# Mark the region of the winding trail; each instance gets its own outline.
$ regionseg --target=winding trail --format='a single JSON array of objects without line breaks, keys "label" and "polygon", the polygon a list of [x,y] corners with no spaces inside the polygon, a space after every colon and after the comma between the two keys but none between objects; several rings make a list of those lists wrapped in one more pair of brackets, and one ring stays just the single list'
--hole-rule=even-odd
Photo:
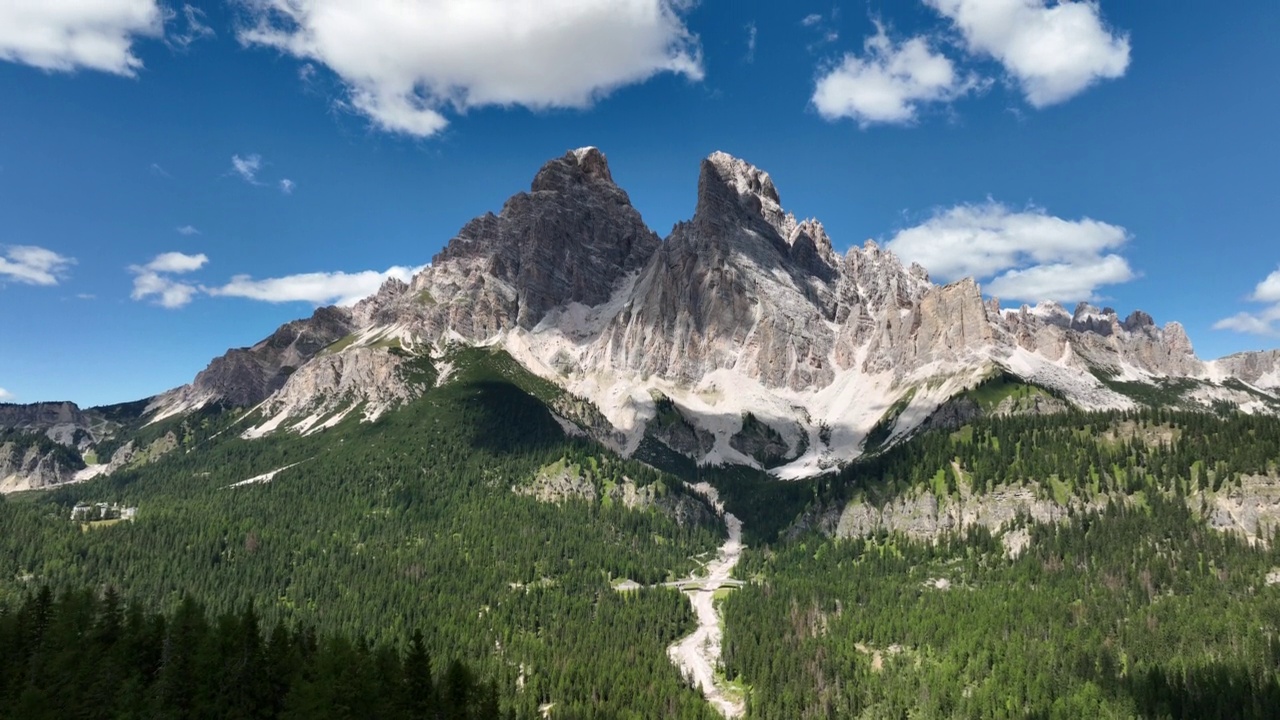
[{"label": "winding trail", "polygon": [[692,683],[701,690],[709,702],[727,718],[741,717],[745,712],[745,702],[734,693],[727,692],[723,683],[717,682],[715,671],[720,662],[722,647],[721,618],[714,604],[714,592],[722,587],[737,586],[737,582],[730,583],[732,571],[740,557],[743,547],[741,540],[742,522],[732,514],[725,512],[715,489],[705,482],[690,487],[705,496],[724,518],[728,531],[729,538],[718,550],[717,558],[705,566],[705,575],[689,578],[695,582],[693,588],[684,590],[697,616],[698,626],[693,633],[668,647],[668,654],[671,660]]}]

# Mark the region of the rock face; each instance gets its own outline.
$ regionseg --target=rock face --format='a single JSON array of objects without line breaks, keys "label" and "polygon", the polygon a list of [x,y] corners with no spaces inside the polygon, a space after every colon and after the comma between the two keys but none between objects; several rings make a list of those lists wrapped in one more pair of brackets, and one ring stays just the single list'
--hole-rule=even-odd
[{"label": "rock face", "polygon": [[[1004,310],[970,278],[939,287],[919,265],[908,265],[870,241],[839,256],[821,223],[791,216],[769,174],[737,158],[716,152],[701,162],[695,215],[659,241],[614,181],[605,156],[593,147],[549,161],[501,210],[470,221],[410,283],[393,280],[350,310],[324,309],[257,344],[217,359],[191,384],[152,403],[156,417],[213,402],[263,407],[280,419],[271,426],[306,431],[349,396],[387,405],[411,398],[415,391],[395,377],[400,359],[371,341],[334,350],[333,342],[350,335],[389,337],[412,353],[436,352],[452,342],[501,346],[525,367],[587,403],[595,430],[626,452],[635,452],[645,436],[667,435],[664,442],[699,461],[755,464],[783,448],[799,457],[775,471],[786,478],[816,473],[859,455],[872,431],[889,444],[921,428],[942,404],[995,374],[1009,374],[1051,390],[1066,403],[1087,409],[1132,408],[1138,401],[1121,393],[1134,384],[1158,386],[1192,406],[1229,402],[1254,413],[1280,409],[1280,351],[1201,362],[1177,322],[1160,326],[1139,310],[1122,319],[1114,310],[1081,304],[1071,312],[1053,302]],[[680,428],[665,422],[658,398],[667,398],[685,421]],[[1064,406],[1047,399],[1033,408],[1007,408],[1009,412],[1053,412]],[[748,414],[759,424],[747,432]]]},{"label": "rock face", "polygon": [[601,360],[620,370],[646,375],[657,375],[690,385],[717,368],[736,368],[768,386],[797,389],[823,387],[834,377],[828,362],[834,340],[825,324],[836,316],[836,257],[825,233],[817,223],[801,224],[780,208],[778,195],[768,174],[719,152],[702,163],[696,214],[691,222],[679,224],[637,281],[633,295],[600,338]]},{"label": "rock face", "polygon": [[633,480],[624,476],[620,482],[601,487],[598,480],[594,479],[583,468],[561,461],[542,468],[530,484],[513,486],[512,491],[517,494],[530,496],[542,502],[561,503],[570,500],[580,500],[592,505],[600,500],[616,503],[633,510],[656,510],[670,516],[681,526],[713,524],[717,519],[706,504],[685,493],[672,492],[656,485],[637,486]]},{"label": "rock face", "polygon": [[1280,349],[1266,351],[1241,353],[1227,356],[1211,363],[1216,373],[1223,377],[1235,378],[1260,388],[1271,390],[1280,390]]},{"label": "rock face", "polygon": [[64,483],[73,479],[76,472],[85,468],[78,456],[48,442],[40,442],[41,437],[9,434],[0,438],[0,493],[44,488]]},{"label": "rock face", "polygon": [[941,503],[932,493],[925,492],[899,497],[882,507],[861,503],[851,503],[842,511],[835,533],[837,537],[858,537],[871,535],[880,530],[902,533],[916,539],[932,540],[947,532],[960,531],[972,526],[983,526],[994,532],[1010,525],[1021,514],[1043,523],[1057,522],[1066,518],[1069,510],[1100,509],[1106,505],[1086,506],[1074,498],[1070,506],[1059,505],[1051,499],[1038,497],[1031,489],[1023,487],[1000,487],[982,495],[953,498]]},{"label": "rock face", "polygon": [[286,423],[297,432],[307,432],[325,427],[328,421],[340,419],[359,406],[363,406],[363,416],[370,420],[420,394],[421,390],[403,370],[404,356],[366,346],[360,346],[338,353],[318,356],[288,377],[282,388],[262,404],[261,409],[266,422],[245,432],[246,437],[257,437]]},{"label": "rock face", "polygon": [[325,348],[352,332],[353,328],[349,311],[336,307],[319,308],[309,319],[293,321],[282,326],[270,336],[251,347],[231,350],[211,362],[208,368],[197,375],[191,387],[198,392],[212,395],[233,406],[250,406],[259,403],[283,386],[291,373]]},{"label": "rock face", "polygon": [[435,338],[453,335],[478,342],[505,330],[534,328],[553,309],[572,305],[595,306],[608,301],[620,279],[640,269],[660,246],[661,241],[645,224],[624,191],[614,184],[605,156],[594,148],[583,148],[547,163],[534,178],[530,192],[513,195],[497,216],[491,213],[469,222],[410,284],[392,283],[354,309],[359,323],[407,323],[420,335]]},{"label": "rock face", "polygon": [[1251,544],[1270,545],[1280,527],[1280,478],[1256,475],[1243,477],[1239,485],[1227,487],[1217,493],[1199,492],[1188,498],[1189,505],[1203,514],[1211,527],[1220,530],[1240,534]]},{"label": "rock face", "polygon": [[55,442],[70,447],[76,447],[91,441],[93,437],[92,429],[95,423],[78,406],[70,402],[47,402],[23,405],[13,404],[0,404],[0,430],[17,430],[45,435]]}]

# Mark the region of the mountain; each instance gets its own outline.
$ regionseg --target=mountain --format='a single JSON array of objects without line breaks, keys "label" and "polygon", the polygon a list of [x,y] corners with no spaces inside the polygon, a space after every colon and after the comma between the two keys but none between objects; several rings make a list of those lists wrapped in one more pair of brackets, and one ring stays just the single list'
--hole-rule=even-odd
[{"label": "mountain", "polygon": [[[839,255],[821,223],[788,215],[768,173],[719,152],[701,163],[696,213],[663,240],[649,231],[594,148],[555,158],[497,213],[469,222],[425,270],[348,308],[325,308],[216,359],[189,384],[127,405],[81,409],[69,403],[0,406],[0,488],[35,491],[0,500],[0,635],[20,639],[0,678],[0,718],[85,714],[84,701],[155,717],[200,707],[258,707],[263,717],[378,715],[405,686],[395,648],[414,648],[415,685],[478,717],[1269,717],[1280,692],[1274,669],[1280,650],[1280,451],[1276,351],[1200,361],[1180,325],[1084,304],[1003,308],[970,279],[941,286],[872,242]],[[121,626],[167,654],[120,665]],[[82,675],[107,679],[76,693],[58,689]],[[328,658],[321,667],[303,666],[290,648]]]},{"label": "mountain", "polygon": [[[253,438],[276,432],[316,433],[354,415],[370,421],[427,390],[417,364],[430,359],[448,380],[450,347],[501,347],[528,370],[564,391],[556,410],[570,432],[587,432],[625,454],[649,458],[674,452],[702,464],[769,465],[778,476],[794,478],[821,473],[929,427],[957,422],[977,412],[1024,412],[1028,407],[980,407],[965,395],[992,378],[1011,378],[1038,391],[1032,411],[1123,409],[1155,405],[1208,410],[1235,408],[1251,413],[1280,411],[1280,351],[1241,354],[1208,362],[1199,359],[1180,323],[1159,326],[1142,310],[1121,319],[1115,310],[1082,303],[1070,311],[1053,302],[1004,309],[969,278],[940,287],[920,265],[907,265],[871,241],[840,256],[820,222],[789,214],[768,172],[718,151],[701,162],[695,215],[662,240],[645,225],[598,149],[582,148],[550,161],[500,211],[471,220],[408,284],[394,279],[352,308],[320,308],[310,318],[292,321],[252,347],[230,350],[184,386],[147,400],[143,421],[149,425],[211,407],[254,409],[241,432]],[[65,416],[22,424],[0,413],[0,427],[31,427],[73,446],[76,409],[65,408]]]}]

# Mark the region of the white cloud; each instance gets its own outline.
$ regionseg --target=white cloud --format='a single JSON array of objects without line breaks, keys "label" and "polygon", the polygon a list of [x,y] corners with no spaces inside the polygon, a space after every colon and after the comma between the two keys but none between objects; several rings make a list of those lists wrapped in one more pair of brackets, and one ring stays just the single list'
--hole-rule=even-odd
[{"label": "white cloud", "polygon": [[287,195],[292,194],[296,186],[293,180],[286,178],[279,181],[280,191]]},{"label": "white cloud", "polygon": [[190,273],[203,267],[209,260],[205,254],[190,255],[178,252],[166,252],[158,255],[145,265],[139,266],[135,265],[128,268],[135,276],[131,296],[135,301],[154,297],[157,304],[172,309],[184,306],[190,302],[199,291],[195,285],[175,280],[169,275]]},{"label": "white cloud", "polygon": [[198,288],[191,284],[178,281],[151,271],[142,271],[134,277],[134,287],[131,297],[135,300],[141,300],[155,296],[157,304],[165,308],[174,309],[182,307],[189,303],[198,292]]},{"label": "white cloud", "polygon": [[[189,4],[183,4],[181,13],[186,26],[185,31],[172,33],[168,39],[170,46],[179,50],[187,50],[191,44],[203,39],[216,37],[214,30],[204,22],[206,16],[203,10],[196,8]],[[177,17],[177,13],[169,10],[166,14],[166,20],[171,21]]]},{"label": "white cloud", "polygon": [[7,402],[12,400],[16,397],[12,393],[3,388],[0,388],[0,401]]},{"label": "white cloud", "polygon": [[228,283],[220,287],[204,289],[211,295],[237,297],[275,303],[304,301],[319,305],[334,303],[342,305],[351,305],[376,292],[388,278],[396,278],[407,282],[425,266],[415,268],[396,266],[382,272],[370,271],[352,273],[340,272],[319,272],[256,280],[247,275],[237,275]]},{"label": "white cloud", "polygon": [[1255,301],[1260,302],[1280,303],[1280,268],[1269,275],[1257,285],[1254,292],[1249,298]]},{"label": "white cloud", "polygon": [[933,51],[927,38],[920,36],[895,44],[888,36],[883,26],[877,24],[878,32],[865,41],[863,58],[847,53],[841,62],[818,79],[812,100],[821,115],[828,120],[846,118],[855,119],[863,129],[873,124],[908,124],[916,119],[919,105],[932,102],[948,102],[976,88],[977,80],[960,75],[951,61],[942,54]]},{"label": "white cloud", "polygon": [[176,231],[180,234],[188,237],[201,234],[198,229],[191,225],[186,225],[176,228]]},{"label": "white cloud", "polygon": [[1114,32],[1104,24],[1097,1],[1086,0],[924,0],[927,4],[951,21],[962,36],[970,52],[994,57],[1019,84],[1027,100],[1032,106],[1040,108],[1065,101],[1099,81],[1123,76],[1130,61],[1130,42],[1127,34]]},{"label": "white cloud", "polygon": [[410,4],[401,0],[246,0],[251,23],[237,34],[243,44],[270,47],[297,58],[326,65],[345,83],[350,107],[368,117],[380,130],[417,136],[431,136],[447,126],[446,110],[461,112],[481,106],[586,107],[616,89],[668,71],[698,81],[704,76],[698,40],[685,26],[681,15],[694,4],[691,0],[428,0]]},{"label": "white cloud", "polygon": [[801,20],[801,24],[806,27],[814,27],[823,22],[823,15],[816,13],[808,14]]},{"label": "white cloud", "polygon": [[754,62],[758,36],[758,29],[755,23],[751,22],[745,28],[747,31],[747,52],[745,60],[749,63]]},{"label": "white cloud", "polygon": [[1098,287],[1126,282],[1137,276],[1127,262],[1117,251],[1130,239],[1125,228],[1087,218],[1072,221],[1049,215],[1042,209],[1034,207],[1017,212],[991,200],[981,204],[965,204],[941,211],[922,224],[898,232],[886,246],[907,262],[917,262],[944,281],[969,276],[982,281],[988,294],[1026,301],[1055,300],[1063,303],[1097,299]]},{"label": "white cloud", "polygon": [[1276,269],[1259,283],[1247,298],[1252,301],[1271,305],[1258,313],[1240,312],[1233,316],[1220,320],[1213,325],[1213,329],[1228,330],[1251,334],[1271,336],[1280,336],[1280,269]]},{"label": "white cloud", "polygon": [[47,286],[57,285],[71,265],[75,263],[75,259],[38,246],[28,246],[16,245],[7,247],[4,251],[4,256],[0,258],[0,281],[7,280],[28,284]]},{"label": "white cloud", "polygon": [[164,13],[156,0],[4,0],[0,5],[0,60],[22,63],[46,70],[68,72],[83,68],[133,77],[143,64],[132,50],[133,41],[143,37],[160,37],[163,33]]},{"label": "white cloud", "polygon": [[257,179],[257,174],[262,166],[262,159],[260,155],[256,154],[250,154],[243,157],[237,154],[233,154],[232,159],[232,172],[241,177],[242,179],[251,184],[261,184]]},{"label": "white cloud", "polygon": [[157,256],[142,269],[154,272],[179,274],[188,273],[200,269],[208,262],[208,257],[203,253],[191,255],[178,252],[167,252]]}]

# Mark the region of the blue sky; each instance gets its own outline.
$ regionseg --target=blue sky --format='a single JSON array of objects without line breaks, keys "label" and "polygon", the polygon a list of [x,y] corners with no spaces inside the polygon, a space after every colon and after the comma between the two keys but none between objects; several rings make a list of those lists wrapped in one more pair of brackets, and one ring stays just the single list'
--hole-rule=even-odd
[{"label": "blue sky", "polygon": [[1209,2],[1066,2],[1047,0],[922,0],[790,3],[701,0],[239,0],[184,3],[167,0],[9,0],[0,14],[0,398],[24,402],[67,398],[88,405],[138,399],[184,383],[227,347],[248,345],[320,303],[348,300],[427,262],[465,222],[526,187],[541,163],[574,147],[598,145],[649,225],[662,235],[693,212],[699,159],[720,148],[770,171],[789,211],[822,220],[840,251],[872,238],[929,268],[936,281],[972,274],[1009,306],[1050,296],[1070,306],[1079,299],[1183,322],[1202,357],[1277,346],[1280,324],[1280,253],[1272,213],[1280,178],[1279,2],[1240,0],[1227,12]]}]

